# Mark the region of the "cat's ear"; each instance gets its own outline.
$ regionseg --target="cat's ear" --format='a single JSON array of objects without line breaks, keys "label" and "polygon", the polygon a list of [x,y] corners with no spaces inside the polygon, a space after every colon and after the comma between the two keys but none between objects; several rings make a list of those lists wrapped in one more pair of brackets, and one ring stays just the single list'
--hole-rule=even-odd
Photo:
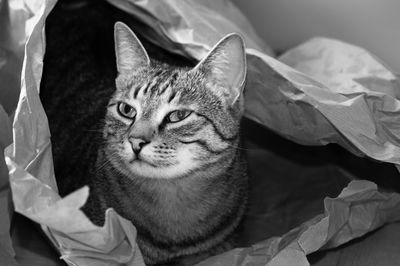
[{"label": "cat's ear", "polygon": [[210,84],[221,85],[219,86],[210,86],[212,89],[219,90],[214,93],[216,93],[227,100],[229,104],[233,104],[240,96],[244,86],[246,75],[246,61],[245,48],[243,40],[238,34],[233,33],[226,36],[216,44],[204,59],[199,62],[195,69],[205,73],[207,81]]},{"label": "cat's ear", "polygon": [[148,55],[143,46],[136,36],[128,26],[121,22],[116,22],[114,26],[114,30],[115,48],[116,55],[117,69],[119,74],[129,74],[133,72],[138,68],[147,66],[151,63]]}]

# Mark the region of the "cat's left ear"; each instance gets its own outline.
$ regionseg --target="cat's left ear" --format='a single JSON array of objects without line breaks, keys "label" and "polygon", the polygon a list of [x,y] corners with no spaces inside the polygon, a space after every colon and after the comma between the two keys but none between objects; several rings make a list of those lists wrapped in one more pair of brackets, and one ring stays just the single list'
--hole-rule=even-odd
[{"label": "cat's left ear", "polygon": [[148,55],[143,46],[136,36],[129,27],[125,24],[121,22],[116,22],[114,28],[115,50],[116,54],[117,68],[119,74],[129,74],[133,72],[138,68],[147,66],[151,63]]},{"label": "cat's left ear", "polygon": [[205,58],[198,63],[194,70],[198,70],[205,73],[207,81],[211,88],[216,90],[215,93],[226,99],[229,104],[234,104],[240,96],[244,86],[247,68],[244,42],[240,35],[233,33],[226,36],[218,42]]}]

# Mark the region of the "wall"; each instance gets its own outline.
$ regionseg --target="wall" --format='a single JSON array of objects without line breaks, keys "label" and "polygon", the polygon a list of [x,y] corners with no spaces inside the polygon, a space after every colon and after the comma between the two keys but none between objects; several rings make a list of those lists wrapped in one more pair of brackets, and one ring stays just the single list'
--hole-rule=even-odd
[{"label": "wall", "polygon": [[364,47],[379,57],[396,72],[400,74],[400,0],[394,0],[247,0],[232,0],[249,19],[261,37],[276,50],[283,51],[315,36],[323,36],[335,38]]}]

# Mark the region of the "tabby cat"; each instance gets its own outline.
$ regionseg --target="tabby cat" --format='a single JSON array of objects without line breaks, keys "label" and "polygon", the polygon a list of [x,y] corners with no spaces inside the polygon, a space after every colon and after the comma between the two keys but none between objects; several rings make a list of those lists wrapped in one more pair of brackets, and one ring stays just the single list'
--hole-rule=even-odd
[{"label": "tabby cat", "polygon": [[[244,213],[247,197],[247,185],[246,162],[240,146],[239,128],[243,110],[242,90],[245,82],[246,65],[243,41],[237,34],[231,34],[222,39],[205,58],[193,66],[175,66],[150,59],[144,47],[129,27],[118,21],[114,26],[115,64],[110,64],[109,57],[101,58],[104,47],[94,47],[94,43],[102,46],[107,39],[102,37],[106,32],[89,33],[90,29],[76,27],[76,36],[52,42],[51,37],[62,33],[53,26],[46,30],[48,43],[41,86],[41,99],[48,115],[52,139],[55,170],[61,195],[65,195],[84,185],[90,185],[90,196],[83,210],[96,225],[104,224],[104,213],[107,208],[114,208],[120,215],[133,222],[138,232],[137,240],[147,265],[192,265],[199,260],[232,247],[234,242],[234,235]],[[111,68],[117,69],[117,73],[112,73]],[[84,38],[93,38],[90,43]]]}]

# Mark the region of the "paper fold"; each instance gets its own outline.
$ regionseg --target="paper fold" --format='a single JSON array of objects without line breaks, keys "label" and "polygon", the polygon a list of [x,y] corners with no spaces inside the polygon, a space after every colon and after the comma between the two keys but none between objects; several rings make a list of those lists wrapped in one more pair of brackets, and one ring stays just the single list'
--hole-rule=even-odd
[{"label": "paper fold", "polygon": [[396,193],[383,193],[378,191],[377,187],[374,183],[366,181],[352,181],[342,192],[337,198],[326,198],[324,202],[325,209],[325,213],[311,220],[292,230],[281,237],[272,238],[247,248],[237,249],[231,251],[208,259],[197,265],[198,266],[229,265],[291,265],[304,266],[309,265],[306,255],[323,248],[331,248],[336,247],[377,228],[388,222],[399,221],[400,217],[400,195]]}]

